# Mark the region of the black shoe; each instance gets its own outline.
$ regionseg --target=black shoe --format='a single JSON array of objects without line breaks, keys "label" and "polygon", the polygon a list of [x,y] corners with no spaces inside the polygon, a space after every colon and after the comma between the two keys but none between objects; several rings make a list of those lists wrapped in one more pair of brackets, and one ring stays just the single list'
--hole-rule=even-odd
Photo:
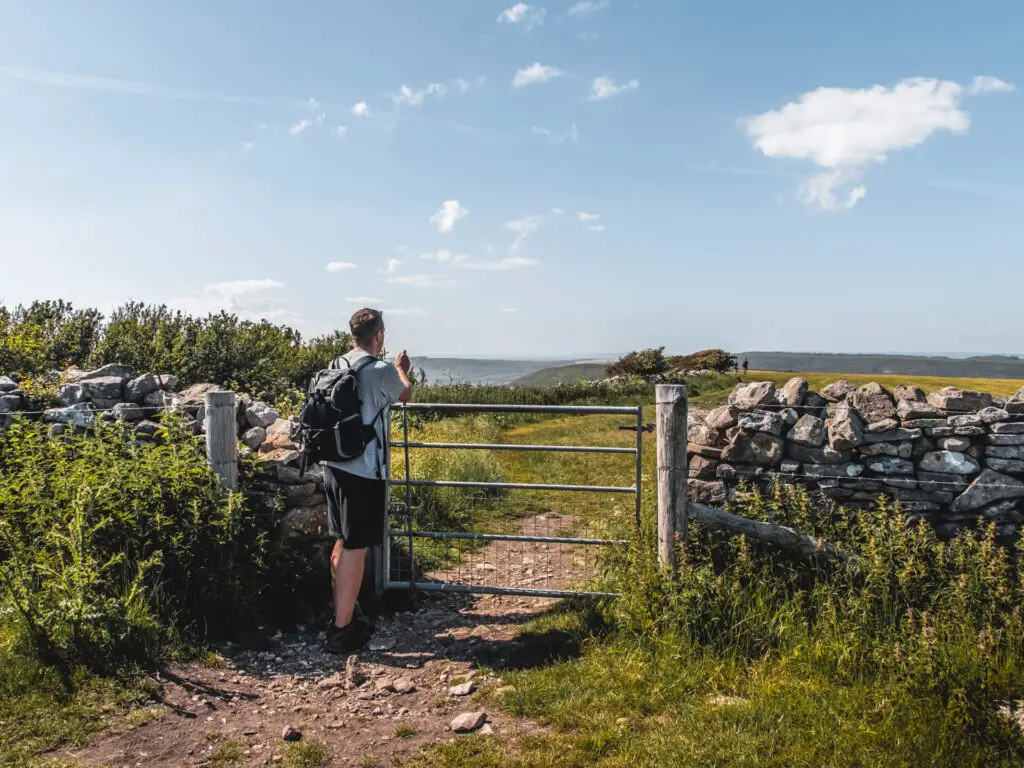
[{"label": "black shoe", "polygon": [[354,620],[350,624],[340,628],[333,625],[328,629],[324,646],[329,653],[346,654],[362,649],[369,641],[371,634],[360,622]]}]

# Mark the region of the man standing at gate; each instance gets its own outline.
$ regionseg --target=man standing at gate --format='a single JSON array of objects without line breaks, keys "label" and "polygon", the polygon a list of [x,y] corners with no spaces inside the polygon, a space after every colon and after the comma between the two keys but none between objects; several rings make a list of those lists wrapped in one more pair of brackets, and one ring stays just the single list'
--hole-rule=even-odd
[{"label": "man standing at gate", "polygon": [[[410,361],[404,350],[397,356],[393,366],[380,360],[362,365],[356,375],[363,424],[375,428],[375,438],[367,444],[363,454],[349,461],[324,463],[324,481],[328,504],[328,531],[336,539],[331,558],[331,569],[334,606],[334,621],[327,631],[326,649],[334,653],[349,653],[363,647],[369,639],[370,629],[366,622],[355,617],[356,602],[361,587],[368,548],[383,545],[387,513],[387,470],[389,430],[389,409],[396,402],[408,403],[411,395]],[[381,312],[373,309],[361,309],[352,316],[349,325],[356,345],[339,364],[356,368],[364,358],[379,358],[384,348],[384,325]]]}]

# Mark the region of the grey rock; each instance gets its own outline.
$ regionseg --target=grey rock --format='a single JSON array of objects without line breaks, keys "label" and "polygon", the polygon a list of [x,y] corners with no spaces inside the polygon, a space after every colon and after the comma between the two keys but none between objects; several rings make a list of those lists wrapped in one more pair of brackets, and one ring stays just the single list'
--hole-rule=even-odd
[{"label": "grey rock", "polygon": [[709,412],[705,418],[705,422],[710,428],[718,430],[724,430],[736,425],[740,413],[739,409],[732,405],[727,404],[716,408]]},{"label": "grey rock", "polygon": [[131,422],[144,420],[145,414],[142,408],[133,403],[118,403],[111,411],[113,418]]},{"label": "grey rock", "polygon": [[1024,474],[1024,460],[1020,460],[996,458],[986,458],[984,461],[985,466],[998,472],[1013,474]]},{"label": "grey rock", "polygon": [[917,459],[929,452],[938,450],[937,445],[930,439],[926,437],[922,437],[912,442],[912,457]]},{"label": "grey rock", "polygon": [[450,726],[455,733],[469,733],[478,730],[486,723],[487,717],[486,711],[461,713],[451,721]]},{"label": "grey rock", "polygon": [[0,394],[0,413],[10,413],[16,411],[21,407],[22,401],[21,395],[13,394]]},{"label": "grey rock", "polygon": [[945,451],[936,451],[924,455],[919,461],[919,468],[923,471],[927,472],[968,475],[978,473],[981,468],[976,460],[964,453]]},{"label": "grey rock", "polygon": [[984,424],[992,424],[1004,422],[1010,419],[1010,414],[1002,408],[990,407],[981,410],[977,414],[981,419]]},{"label": "grey rock", "polygon": [[131,402],[142,404],[147,395],[161,390],[160,381],[152,374],[147,373],[128,381],[124,386],[124,395],[126,399]]},{"label": "grey rock", "polygon": [[927,402],[904,400],[899,400],[896,405],[897,415],[903,422],[926,419],[931,419],[944,418],[946,414],[945,411],[934,406]]},{"label": "grey rock", "polygon": [[987,445],[999,446],[1017,446],[1024,445],[1024,434],[993,434],[985,436],[984,441]]},{"label": "grey rock", "polygon": [[123,378],[112,376],[101,376],[97,377],[85,378],[78,381],[78,385],[83,388],[83,397],[88,400],[95,400],[99,399],[119,401],[123,398],[124,382]]},{"label": "grey rock", "polygon": [[728,464],[720,464],[716,471],[716,478],[727,483],[735,483],[740,479],[753,480],[766,476],[768,469],[764,467],[741,464],[736,465]]},{"label": "grey rock", "polygon": [[903,442],[899,443],[883,443],[865,444],[859,447],[859,452],[864,456],[874,457],[875,456],[886,456],[907,459],[911,458],[913,451],[913,443],[909,442]]},{"label": "grey rock", "polygon": [[280,418],[280,413],[268,405],[261,402],[257,402],[250,405],[245,414],[248,422],[251,427],[268,427]]},{"label": "grey rock", "polygon": [[180,382],[179,377],[175,375],[167,373],[159,373],[154,374],[159,384],[159,388],[164,391],[172,391],[177,390]]},{"label": "grey rock", "polygon": [[947,504],[953,500],[954,496],[953,492],[941,491],[928,491],[898,488],[891,488],[888,494],[899,501],[932,502]]},{"label": "grey rock", "polygon": [[850,463],[830,465],[804,465],[804,474],[810,477],[850,478],[859,477],[863,472],[863,467],[858,464],[850,462]]},{"label": "grey rock", "polygon": [[951,506],[952,512],[963,512],[977,510],[995,501],[1024,498],[1024,482],[989,469],[985,469],[981,473],[962,494],[955,499]]},{"label": "grey rock", "polygon": [[301,740],[303,734],[299,729],[292,725],[286,725],[283,730],[281,738],[287,742],[296,742]]},{"label": "grey rock", "polygon": [[89,372],[79,372],[78,376],[79,380],[85,379],[108,378],[117,378],[123,383],[127,381],[135,375],[135,370],[133,367],[115,363],[111,363]]},{"label": "grey rock", "polygon": [[1008,459],[1024,459],[1024,446],[987,446],[985,449],[985,456],[990,457]]},{"label": "grey rock", "polygon": [[174,397],[172,403],[175,408],[180,408],[197,407],[204,403],[205,394],[214,391],[222,391],[222,387],[216,384],[210,383],[197,383],[178,393]]},{"label": "grey rock", "polygon": [[[876,382],[869,382],[856,389],[849,398],[851,404],[858,412],[865,423],[870,424],[896,418],[897,413],[894,400],[889,392]],[[891,428],[899,425],[893,424]]]},{"label": "grey rock", "polygon": [[1017,415],[1024,414],[1024,387],[1020,387],[1022,388],[1004,403],[1003,408],[1010,414]]},{"label": "grey rock", "polygon": [[979,414],[964,414],[960,415],[955,415],[948,417],[947,422],[949,426],[957,427],[974,426],[980,426],[984,423]]},{"label": "grey rock", "polygon": [[850,382],[845,380],[839,380],[828,385],[822,389],[820,395],[826,400],[833,403],[845,401],[850,394],[856,390],[856,386]]},{"label": "grey rock", "polygon": [[693,479],[688,479],[687,484],[687,495],[690,500],[706,504],[719,504],[725,502],[727,498],[727,489],[724,483],[719,481],[708,481]]},{"label": "grey rock", "polygon": [[809,386],[807,379],[800,377],[793,377],[778,391],[777,397],[780,405],[792,407],[798,407],[803,405]]},{"label": "grey rock", "polygon": [[119,398],[100,398],[96,397],[91,399],[91,403],[96,410],[102,410],[106,411],[112,409],[123,400]]},{"label": "grey rock", "polygon": [[925,392],[920,387],[907,385],[897,385],[893,390],[893,394],[897,400],[922,403],[928,402]]},{"label": "grey rock", "polygon": [[939,427],[925,429],[924,432],[927,436],[935,438],[942,438],[956,435],[955,434],[956,428],[947,426]]},{"label": "grey rock", "polygon": [[991,431],[995,434],[1024,434],[1024,422],[1013,422],[1011,423],[996,423],[991,426]]},{"label": "grey rock", "polygon": [[819,415],[824,412],[828,404],[827,400],[817,393],[809,390],[804,397],[804,404],[801,410],[804,413],[809,413],[813,415]]},{"label": "grey rock", "polygon": [[696,413],[689,413],[688,418],[688,442],[698,445],[714,447],[723,447],[728,443],[724,431],[715,428],[706,423],[705,417]]},{"label": "grey rock", "polygon": [[785,423],[783,417],[778,413],[762,411],[754,411],[741,414],[738,418],[737,425],[741,429],[759,432],[763,432],[777,436],[781,436]]},{"label": "grey rock", "polygon": [[475,685],[471,682],[466,682],[459,684],[448,687],[448,695],[461,697],[470,695],[475,689]]},{"label": "grey rock", "polygon": [[18,383],[8,376],[4,375],[0,377],[0,392],[9,392],[18,388]]},{"label": "grey rock", "polygon": [[144,396],[143,401],[144,406],[151,409],[163,409],[169,407],[173,402],[175,397],[173,393],[162,391],[155,391]]},{"label": "grey rock", "polygon": [[882,481],[877,479],[864,478],[861,477],[857,478],[843,478],[839,480],[839,485],[844,488],[863,491],[872,491],[876,492],[882,490]]},{"label": "grey rock", "polygon": [[993,407],[1000,409],[1004,409],[1006,404],[1010,398],[1006,396],[997,395],[993,395],[992,399],[992,403]]},{"label": "grey rock", "polygon": [[844,402],[839,405],[832,414],[827,424],[829,445],[833,450],[845,450],[853,448],[864,442],[863,423],[857,411],[851,408],[849,404]]},{"label": "grey rock", "polygon": [[997,501],[978,510],[978,513],[983,516],[986,520],[998,522],[1008,522],[1018,524],[1024,521],[1024,515],[1020,511],[1020,502],[1015,499],[1006,499],[1008,500]]},{"label": "grey rock", "polygon": [[716,472],[719,462],[699,455],[694,455],[690,460],[689,465],[688,476],[692,478],[707,479],[716,479]]},{"label": "grey rock", "polygon": [[795,475],[800,473],[801,463],[791,459],[783,459],[778,468],[779,473],[785,475]]},{"label": "grey rock", "polygon": [[936,472],[918,472],[918,486],[923,490],[944,490],[951,493],[961,493],[968,485],[970,481],[963,475],[958,475],[944,474]]},{"label": "grey rock", "polygon": [[762,466],[771,466],[778,463],[783,457],[783,442],[781,438],[765,432],[753,432],[739,429],[733,436],[723,452],[723,460],[730,462],[755,464]]},{"label": "grey rock", "polygon": [[161,424],[148,420],[144,420],[136,425],[135,428],[136,433],[152,437],[164,428]]},{"label": "grey rock", "polygon": [[773,405],[777,404],[776,392],[773,382],[754,382],[743,384],[738,384],[730,394],[728,403],[742,410],[750,410],[756,407]]},{"label": "grey rock", "polygon": [[940,428],[948,426],[947,420],[944,416],[943,418],[927,418],[908,420],[903,422],[903,427],[912,429],[917,428],[917,429]]},{"label": "grey rock", "polygon": [[963,452],[967,454],[980,461],[985,455],[984,450],[984,446],[980,445],[972,445]]},{"label": "grey rock", "polygon": [[863,434],[863,442],[868,443],[891,442],[899,442],[916,440],[922,436],[922,431],[913,429],[898,428],[890,430]]},{"label": "grey rock", "polygon": [[912,477],[894,476],[889,476],[884,478],[883,482],[886,487],[898,488],[908,490],[917,488],[918,484],[916,479]]},{"label": "grey rock", "polygon": [[971,445],[970,439],[965,437],[947,437],[939,440],[938,445],[941,450],[960,452],[965,452]]},{"label": "grey rock", "polygon": [[785,408],[779,412],[779,414],[783,420],[784,424],[784,429],[788,430],[790,428],[799,420],[800,414],[793,408]]},{"label": "grey rock", "polygon": [[244,432],[240,439],[243,444],[253,450],[257,450],[266,438],[266,430],[261,427],[255,427]]},{"label": "grey rock", "polygon": [[275,435],[285,436],[291,439],[297,423],[291,419],[280,418],[274,422],[266,429],[268,437]]},{"label": "grey rock", "polygon": [[825,422],[814,416],[806,414],[801,416],[786,436],[787,441],[814,448],[818,448],[824,445],[827,438]]},{"label": "grey rock", "polygon": [[865,434],[871,434],[885,432],[900,428],[900,421],[894,418],[888,418],[880,421],[869,423],[865,428]]},{"label": "grey rock", "polygon": [[43,418],[46,423],[58,423],[83,428],[92,426],[95,420],[95,413],[90,403],[79,403],[68,407],[48,409],[44,411]]},{"label": "grey rock", "polygon": [[936,392],[932,392],[928,397],[928,402],[936,407],[949,411],[966,412],[977,411],[992,406],[992,396],[986,393],[964,390],[954,387],[947,387]]},{"label": "grey rock", "polygon": [[890,475],[891,474],[913,474],[915,470],[913,463],[905,459],[889,456],[872,458],[867,463],[867,468],[871,471],[880,474]]},{"label": "grey rock", "polygon": [[985,428],[978,426],[958,426],[953,429],[955,436],[972,437],[977,437],[984,436],[986,433]]},{"label": "grey rock", "polygon": [[816,464],[834,464],[849,461],[851,457],[850,451],[835,451],[826,445],[821,448],[814,448],[794,443],[788,443],[785,448],[785,455],[793,460]]},{"label": "grey rock", "polygon": [[908,522],[913,522],[921,520],[927,520],[932,516],[927,513],[936,512],[942,509],[942,505],[932,502],[905,501],[900,503],[902,508],[905,512],[925,513],[908,516]]},{"label": "grey rock", "polygon": [[60,403],[65,406],[71,406],[82,402],[85,398],[85,392],[83,387],[79,384],[66,384],[60,387],[57,398]]}]

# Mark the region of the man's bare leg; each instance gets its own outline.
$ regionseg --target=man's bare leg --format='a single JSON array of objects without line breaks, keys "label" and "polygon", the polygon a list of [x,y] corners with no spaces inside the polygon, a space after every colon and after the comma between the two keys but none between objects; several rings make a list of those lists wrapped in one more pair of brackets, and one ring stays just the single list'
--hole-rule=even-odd
[{"label": "man's bare leg", "polygon": [[356,602],[361,588],[367,549],[344,549],[341,542],[337,541],[331,558],[332,564],[332,584],[335,608],[335,626],[344,627],[352,621]]}]

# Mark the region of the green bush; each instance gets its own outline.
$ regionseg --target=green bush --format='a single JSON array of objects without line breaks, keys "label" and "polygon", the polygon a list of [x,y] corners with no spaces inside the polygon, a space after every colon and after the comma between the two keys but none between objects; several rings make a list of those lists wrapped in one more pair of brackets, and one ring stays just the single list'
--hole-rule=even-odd
[{"label": "green bush", "polygon": [[4,435],[0,456],[0,593],[7,619],[18,618],[48,662],[107,670],[127,661],[143,661],[164,656],[178,640],[225,633],[268,608],[266,593],[271,580],[266,538],[274,522],[270,511],[247,507],[241,494],[223,495],[219,483],[206,464],[202,443],[180,424],[172,420],[161,443],[133,444],[124,439],[121,425],[102,425],[89,434],[51,438],[42,425],[17,421]]},{"label": "green bush", "polygon": [[725,373],[738,367],[736,357],[720,349],[709,349],[696,352],[690,355],[669,357],[666,362],[674,370],[682,371],[699,370],[709,370],[721,373]]},{"label": "green bush", "polygon": [[642,378],[649,378],[664,373],[669,370],[669,365],[664,356],[664,347],[660,347],[631,352],[610,365],[606,370],[607,376],[634,376]]}]

